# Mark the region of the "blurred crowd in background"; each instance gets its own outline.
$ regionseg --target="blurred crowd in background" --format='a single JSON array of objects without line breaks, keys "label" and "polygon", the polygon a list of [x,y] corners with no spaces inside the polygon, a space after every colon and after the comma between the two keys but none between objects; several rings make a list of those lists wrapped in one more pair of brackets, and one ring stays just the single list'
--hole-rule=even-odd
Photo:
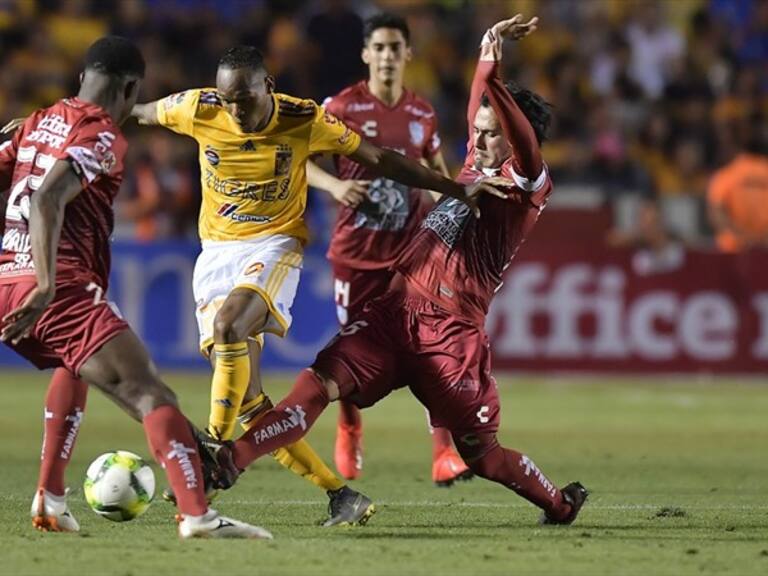
[{"label": "blurred crowd in background", "polygon": [[[85,49],[95,38],[111,32],[138,40],[149,65],[141,99],[153,100],[184,88],[213,85],[218,58],[229,45],[247,43],[262,47],[280,91],[321,101],[367,74],[360,58],[363,18],[385,9],[406,15],[411,29],[413,59],[407,68],[406,85],[431,101],[438,112],[444,154],[454,174],[463,160],[466,140],[465,106],[480,39],[486,27],[517,12],[540,17],[539,31],[504,52],[504,76],[539,92],[555,106],[555,123],[544,154],[556,185],[555,205],[610,210],[614,226],[602,238],[615,245],[680,243],[734,250],[768,242],[768,0],[603,0],[443,1],[139,0],[0,0],[0,119],[14,118],[76,91],[78,66]],[[118,233],[146,240],[195,236],[199,189],[194,142],[164,131],[129,126],[130,161],[119,207],[123,224]],[[326,195],[312,195],[311,211],[322,212],[328,201]],[[746,170],[748,185],[740,185]]]}]

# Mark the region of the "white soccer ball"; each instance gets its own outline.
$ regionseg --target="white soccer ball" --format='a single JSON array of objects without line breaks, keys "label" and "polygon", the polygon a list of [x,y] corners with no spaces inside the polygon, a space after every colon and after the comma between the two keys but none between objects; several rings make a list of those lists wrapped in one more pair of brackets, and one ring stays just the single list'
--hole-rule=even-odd
[{"label": "white soccer ball", "polygon": [[112,521],[121,522],[131,520],[143,514],[148,508],[153,498],[155,489],[155,479],[153,471],[141,457],[131,452],[119,450],[100,455],[88,467],[84,484],[84,494],[89,505],[97,514]]}]

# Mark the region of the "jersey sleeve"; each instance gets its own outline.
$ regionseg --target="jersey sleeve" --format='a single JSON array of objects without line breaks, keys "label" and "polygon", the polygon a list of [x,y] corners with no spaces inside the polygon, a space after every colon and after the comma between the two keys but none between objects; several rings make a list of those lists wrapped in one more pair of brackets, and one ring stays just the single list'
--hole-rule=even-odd
[{"label": "jersey sleeve", "polygon": [[325,98],[322,104],[323,109],[342,121],[344,120],[344,113],[345,107],[341,97],[337,95],[338,96],[329,97]]},{"label": "jersey sleeve", "polygon": [[353,131],[340,120],[321,106],[318,105],[312,125],[309,149],[309,154],[328,152],[341,155],[348,155],[354,153],[360,145],[361,137]]},{"label": "jersey sleeve", "polygon": [[197,114],[201,96],[201,90],[188,90],[181,92],[172,94],[162,99],[157,102],[157,116],[159,124],[177,133],[192,136],[194,128],[194,121]]},{"label": "jersey sleeve", "polygon": [[69,159],[75,171],[80,177],[84,185],[89,185],[101,177],[113,175],[119,166],[122,166],[123,156],[125,149],[122,138],[113,127],[99,119],[86,118],[77,125],[73,136],[64,148],[55,154],[56,159]]}]

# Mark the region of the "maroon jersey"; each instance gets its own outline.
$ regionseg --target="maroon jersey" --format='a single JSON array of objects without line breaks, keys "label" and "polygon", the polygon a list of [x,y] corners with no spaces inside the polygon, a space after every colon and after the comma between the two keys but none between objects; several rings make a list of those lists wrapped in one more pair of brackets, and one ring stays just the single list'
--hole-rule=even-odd
[{"label": "maroon jersey", "polygon": [[[336,156],[335,161],[338,176],[343,179],[359,179],[372,180],[367,197],[356,209],[340,206],[327,257],[333,262],[357,269],[379,269],[389,267],[410,240],[433,201],[425,191],[413,191],[406,186],[388,179],[377,177],[366,168],[343,156]],[[395,150],[415,160],[431,158],[439,150],[440,144],[435,113],[430,103],[406,89],[395,106],[387,106],[370,92],[367,81],[362,81],[345,89],[336,96],[326,99],[324,107],[352,129],[379,147]]]},{"label": "maroon jersey", "polygon": [[[473,82],[468,111],[469,140],[467,156],[458,180],[463,183],[471,183],[488,176],[502,176],[514,181],[516,186],[509,192],[511,198],[504,200],[487,194],[481,197],[479,203],[481,217],[477,220],[465,204],[453,198],[444,198],[426,216],[416,237],[412,239],[395,266],[412,288],[456,315],[482,325],[493,295],[500,288],[504,271],[536,221],[552,189],[552,185],[542,161],[538,144],[532,128],[497,75],[498,63],[481,61],[478,65]],[[513,146],[514,156],[497,169],[479,169],[475,166],[473,136],[474,119],[483,93],[487,95],[508,140]]]},{"label": "maroon jersey", "polygon": [[35,279],[28,225],[31,195],[40,187],[47,173],[57,160],[68,159],[82,180],[84,190],[67,205],[56,260],[57,278],[77,278],[94,280],[103,290],[107,287],[110,265],[109,239],[113,229],[112,202],[118,191],[123,175],[123,161],[127,144],[120,130],[102,107],[74,98],[68,98],[32,114],[15,134],[12,140],[0,145],[0,186],[6,187],[10,178],[10,193],[5,214],[5,226],[0,257],[0,284],[13,283]]}]

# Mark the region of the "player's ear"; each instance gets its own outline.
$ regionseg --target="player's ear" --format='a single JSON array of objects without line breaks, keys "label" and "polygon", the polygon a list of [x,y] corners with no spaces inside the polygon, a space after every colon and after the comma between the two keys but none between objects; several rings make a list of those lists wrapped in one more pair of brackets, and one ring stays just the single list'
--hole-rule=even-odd
[{"label": "player's ear", "polygon": [[137,98],[140,85],[140,80],[136,79],[133,79],[126,82],[124,86],[124,96],[125,100],[129,102],[133,101]]},{"label": "player's ear", "polygon": [[404,56],[405,62],[410,62],[412,58],[412,50],[410,45],[406,45],[405,52]]},{"label": "player's ear", "polygon": [[276,84],[275,79],[272,75],[267,75],[265,78],[265,82],[268,95],[269,94],[273,92],[274,92]]},{"label": "player's ear", "polygon": [[361,58],[363,62],[367,65],[371,64],[370,63],[370,53],[366,43],[364,45],[361,52]]},{"label": "player's ear", "polygon": [[85,72],[83,70],[79,75],[79,80],[80,84],[82,84],[85,76]]}]

